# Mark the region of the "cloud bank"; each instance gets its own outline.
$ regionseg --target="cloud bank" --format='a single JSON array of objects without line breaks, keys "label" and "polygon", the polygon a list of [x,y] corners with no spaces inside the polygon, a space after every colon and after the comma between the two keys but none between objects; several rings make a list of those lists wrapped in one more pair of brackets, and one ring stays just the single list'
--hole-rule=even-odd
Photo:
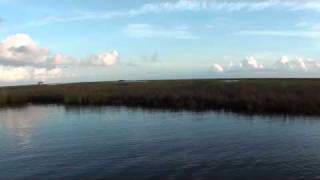
[{"label": "cloud bank", "polygon": [[239,63],[234,65],[233,61],[226,65],[214,63],[211,67],[210,69],[215,72],[218,73],[244,72],[264,72],[269,71],[267,72],[281,73],[298,72],[296,73],[303,72],[316,72],[320,70],[320,62],[311,59],[295,58],[290,60],[287,56],[283,56],[272,64],[268,66],[264,65],[258,61],[255,57],[251,56],[249,56]]},{"label": "cloud bank", "polygon": [[26,67],[20,67],[6,66],[0,65],[0,82],[13,82],[17,81],[36,80],[46,81],[47,80],[60,78],[64,75],[62,69],[58,68],[46,69],[48,68],[37,68],[28,66]]},{"label": "cloud bank", "polygon": [[95,66],[108,67],[116,64],[119,58],[119,54],[116,50],[109,53],[105,52],[100,54],[89,56],[88,58],[78,59],[70,57],[60,54],[52,55],[49,49],[41,47],[29,36],[25,34],[15,34],[4,39],[0,44],[0,82],[30,81],[40,80],[45,81],[53,79],[58,79],[63,77],[68,76],[61,67],[67,65],[71,67],[74,66],[84,66],[82,67]]}]

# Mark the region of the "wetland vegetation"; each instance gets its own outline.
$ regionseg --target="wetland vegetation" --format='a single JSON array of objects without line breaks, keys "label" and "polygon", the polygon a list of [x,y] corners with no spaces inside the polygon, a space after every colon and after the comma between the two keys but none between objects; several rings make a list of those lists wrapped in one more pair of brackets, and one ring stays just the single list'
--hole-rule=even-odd
[{"label": "wetland vegetation", "polygon": [[159,108],[177,110],[219,110],[248,113],[269,114],[285,114],[320,115],[320,97],[318,94],[320,91],[320,79],[241,79],[237,80],[233,79],[208,79],[206,80],[179,80],[135,81],[99,82],[66,84],[56,85],[38,85],[7,87],[0,88],[0,107],[24,105],[31,103],[34,104],[52,104],[75,105],[101,105],[124,106],[148,108]]}]

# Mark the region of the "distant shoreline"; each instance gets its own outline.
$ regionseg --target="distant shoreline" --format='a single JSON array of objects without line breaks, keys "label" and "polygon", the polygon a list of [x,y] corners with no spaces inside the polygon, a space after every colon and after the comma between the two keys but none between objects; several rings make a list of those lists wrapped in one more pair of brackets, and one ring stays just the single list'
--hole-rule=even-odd
[{"label": "distant shoreline", "polygon": [[6,107],[24,105],[29,103],[40,104],[83,105],[101,105],[139,107],[146,108],[199,111],[206,110],[221,110],[235,112],[240,112],[254,114],[277,114],[300,115],[320,115],[320,79],[304,79],[225,79],[183,80],[161,80],[139,81],[127,81],[123,80],[115,82],[95,82],[64,84],[48,85],[44,84],[40,85],[0,87],[0,107]]}]

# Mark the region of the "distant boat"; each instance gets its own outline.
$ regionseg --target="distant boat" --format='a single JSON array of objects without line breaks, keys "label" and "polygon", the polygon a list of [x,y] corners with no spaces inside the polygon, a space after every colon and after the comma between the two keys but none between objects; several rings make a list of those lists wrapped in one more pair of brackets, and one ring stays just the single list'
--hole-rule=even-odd
[{"label": "distant boat", "polygon": [[40,81],[36,84],[40,86],[42,85],[44,85],[46,84],[42,81]]}]

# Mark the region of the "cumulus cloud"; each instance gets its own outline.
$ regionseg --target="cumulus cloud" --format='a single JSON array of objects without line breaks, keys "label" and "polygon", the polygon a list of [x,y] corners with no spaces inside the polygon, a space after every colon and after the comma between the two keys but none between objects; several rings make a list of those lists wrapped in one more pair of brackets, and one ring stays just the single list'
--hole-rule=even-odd
[{"label": "cumulus cloud", "polygon": [[93,55],[89,58],[78,59],[61,54],[52,55],[49,50],[49,49],[41,47],[29,36],[25,34],[17,34],[8,37],[0,42],[0,81],[5,82],[21,81],[30,80],[45,80],[61,78],[64,74],[63,69],[59,66],[68,65],[71,67],[75,65],[84,67],[89,66],[111,66],[117,63],[120,54],[116,51],[109,52]]},{"label": "cumulus cloud", "polygon": [[247,69],[263,69],[264,67],[263,65],[258,63],[258,61],[254,58],[256,57],[250,56],[248,57],[247,57],[241,62],[240,67]]},{"label": "cumulus cloud", "polygon": [[39,47],[37,44],[31,37],[25,34],[15,34],[17,35],[10,36],[0,43],[0,65],[17,66],[21,66],[52,67],[58,65],[95,65],[108,66],[112,65],[116,63],[119,57],[119,53],[115,50],[109,53],[108,52],[95,55],[93,55],[89,58],[79,59],[71,57],[61,54],[52,55],[49,50],[50,49]]},{"label": "cumulus cloud", "polygon": [[310,71],[320,69],[320,63],[314,60],[310,59],[297,58],[292,60],[288,60],[290,59],[286,56],[282,56],[278,62],[276,62],[275,67],[277,69],[286,70],[290,70],[292,71],[297,70]]},{"label": "cumulus cloud", "polygon": [[112,52],[108,53],[104,53],[93,56],[89,59],[92,59],[90,60],[93,65],[104,66],[111,66],[117,63],[117,62],[119,58],[119,53],[117,51],[113,50]]},{"label": "cumulus cloud", "polygon": [[46,64],[49,59],[49,51],[48,49],[39,47],[28,35],[24,34],[15,34],[17,35],[10,36],[0,43],[0,63],[3,64],[15,66],[28,65],[32,65],[37,66],[41,65]]},{"label": "cumulus cloud", "polygon": [[220,64],[214,64],[211,69],[216,72],[226,72],[243,71],[255,71],[264,70],[264,65],[263,65],[257,61],[257,60],[254,56],[251,56],[247,57],[239,63],[237,64],[232,63],[234,62],[230,62],[230,63],[226,65]]},{"label": "cumulus cloud", "polygon": [[272,64],[268,66],[266,66],[258,62],[256,58],[252,56],[249,56],[239,63],[239,65],[234,65],[232,62],[227,65],[219,64],[215,64],[210,68],[215,72],[225,73],[232,72],[253,72],[266,71],[276,73],[297,72],[315,72],[320,70],[320,62],[317,61],[312,59],[307,59],[299,58],[289,59],[289,57],[285,56],[283,56]]},{"label": "cumulus cloud", "polygon": [[46,80],[61,77],[63,73],[62,69],[53,67],[51,62],[52,58],[48,49],[46,48],[39,47],[35,41],[29,36],[25,34],[15,34],[17,35],[10,36],[3,40],[0,44],[0,81],[5,82],[9,82],[29,80]]},{"label": "cumulus cloud", "polygon": [[126,36],[134,38],[163,38],[184,39],[196,39],[197,37],[191,33],[188,27],[184,26],[170,27],[172,28],[157,26],[149,24],[130,24],[123,31]]}]

